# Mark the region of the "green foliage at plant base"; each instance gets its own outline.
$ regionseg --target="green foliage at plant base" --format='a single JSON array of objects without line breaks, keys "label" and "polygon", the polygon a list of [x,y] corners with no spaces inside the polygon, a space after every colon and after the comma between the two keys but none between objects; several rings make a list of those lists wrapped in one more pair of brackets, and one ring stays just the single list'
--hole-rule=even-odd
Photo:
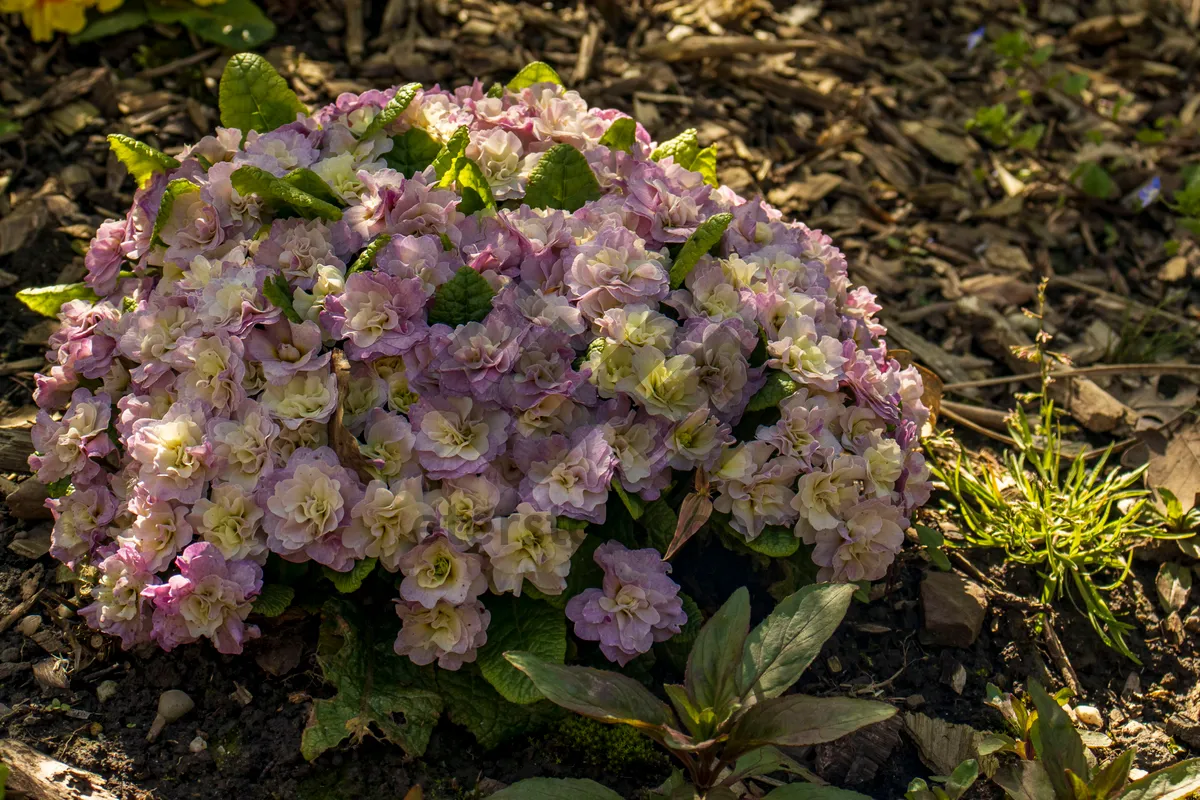
[{"label": "green foliage at plant base", "polygon": [[128,0],[116,10],[108,13],[92,13],[90,21],[83,31],[70,37],[72,44],[92,41],[151,24],[165,25],[180,24],[203,40],[232,49],[255,48],[274,37],[276,30],[275,25],[252,0],[227,0],[203,5],[186,0]]},{"label": "green foliage at plant base", "polygon": [[581,757],[582,761],[588,765],[605,768],[609,773],[621,773],[631,770],[647,770],[660,769],[668,763],[666,755],[655,747],[649,739],[639,734],[632,727],[606,725],[585,717],[569,715],[558,724],[553,734],[547,738],[547,745],[566,748]]}]

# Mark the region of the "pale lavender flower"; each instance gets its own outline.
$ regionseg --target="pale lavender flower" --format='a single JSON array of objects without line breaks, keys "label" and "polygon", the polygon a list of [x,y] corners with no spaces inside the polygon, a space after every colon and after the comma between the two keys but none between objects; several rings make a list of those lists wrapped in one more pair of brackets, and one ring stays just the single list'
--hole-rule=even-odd
[{"label": "pale lavender flower", "polygon": [[259,628],[244,623],[251,610],[252,601],[262,589],[262,571],[258,564],[248,560],[226,561],[216,546],[204,541],[188,546],[175,562],[180,571],[165,583],[148,586],[141,593],[155,604],[151,637],[167,652],[177,646],[207,637],[220,653],[241,654],[245,640],[259,637]]},{"label": "pale lavender flower", "polygon": [[442,481],[439,489],[428,497],[436,516],[436,529],[464,547],[470,547],[491,534],[493,519],[511,513],[517,503],[516,492],[492,470],[481,475],[468,475]]},{"label": "pale lavender flower", "polygon": [[366,417],[364,423],[364,442],[360,447],[363,454],[372,460],[371,470],[386,482],[400,477],[420,476],[420,470],[414,451],[416,440],[411,424],[404,416],[387,412],[380,408],[373,408]]},{"label": "pale lavender flower", "polygon": [[151,625],[150,603],[142,594],[144,589],[159,582],[157,577],[147,568],[139,554],[129,547],[122,547],[98,564],[100,576],[92,591],[93,602],[78,611],[91,628],[120,637],[123,649],[128,650],[149,640]]},{"label": "pale lavender flower", "polygon": [[812,319],[804,316],[789,317],[780,330],[780,338],[767,344],[771,356],[766,365],[783,370],[796,381],[824,391],[836,391],[844,374],[843,367],[847,360],[841,342],[830,336],[818,336]]},{"label": "pale lavender flower", "polygon": [[462,264],[456,253],[446,250],[437,235],[417,235],[395,236],[376,254],[375,265],[377,269],[399,278],[420,278],[427,294],[432,294],[436,287],[450,280]]},{"label": "pale lavender flower", "polygon": [[441,601],[457,606],[472,601],[487,589],[487,580],[483,573],[483,560],[479,555],[462,551],[444,536],[435,536],[425,540],[402,555],[397,562],[400,570],[405,576],[399,587],[400,595],[404,600],[422,605],[427,609],[432,609]]},{"label": "pale lavender flower", "polygon": [[112,294],[116,289],[120,270],[125,263],[122,245],[128,234],[129,219],[109,220],[101,224],[90,244],[85,259],[85,265],[87,272],[84,282],[103,297]]},{"label": "pale lavender flower", "polygon": [[305,290],[311,290],[318,280],[318,273],[321,267],[332,267],[344,275],[347,266],[336,253],[333,233],[326,222],[319,220],[288,219],[274,221],[266,238],[260,244],[255,257],[257,263],[273,270],[278,270],[294,287]]},{"label": "pale lavender flower", "polygon": [[129,505],[134,517],[130,527],[117,531],[116,540],[120,546],[131,549],[138,553],[147,569],[153,572],[159,572],[166,569],[179,551],[194,539],[194,531],[187,519],[188,507],[177,503],[145,495],[140,486],[135,486]]},{"label": "pale lavender flower", "polygon": [[194,503],[203,493],[206,483],[214,473],[211,445],[205,438],[206,416],[203,405],[198,402],[176,402],[161,419],[141,419],[134,422],[127,443],[128,455],[140,465],[139,477],[143,488],[150,496],[162,500],[176,500],[182,503]]},{"label": "pale lavender flower", "polygon": [[696,175],[692,178],[682,178],[688,171],[680,170],[671,177],[686,180],[688,184],[678,183],[668,178],[664,163],[645,162],[634,169],[628,183],[629,194],[627,206],[630,212],[643,220],[636,232],[645,239],[659,243],[680,243],[685,241],[708,216],[709,199],[712,189]]},{"label": "pale lavender flower", "polygon": [[523,319],[506,313],[502,310],[494,310],[481,322],[469,322],[455,329],[441,354],[436,366],[443,389],[454,394],[470,395],[479,400],[495,400],[501,378],[512,371],[526,335],[530,329]]},{"label": "pale lavender flower", "polygon": [[29,456],[29,464],[40,482],[48,484],[70,476],[90,482],[98,475],[100,468],[92,459],[106,457],[115,448],[107,432],[111,417],[111,399],[105,394],[94,396],[85,388],[72,392],[70,407],[61,420],[55,421],[44,411],[39,411],[31,433],[36,455]]},{"label": "pale lavender flower", "polygon": [[423,397],[410,408],[409,416],[416,432],[416,449],[421,465],[431,479],[444,479],[482,472],[490,461],[500,453],[508,439],[511,419],[507,413],[466,397]]},{"label": "pale lavender flower", "polygon": [[624,666],[635,657],[650,650],[653,643],[663,641],[680,632],[688,618],[678,594],[680,588],[668,577],[672,566],[661,559],[659,552],[651,548],[631,551],[615,540],[603,543],[595,550],[594,559],[603,569],[605,574],[602,588],[590,588],[567,601],[566,616],[574,622],[574,633],[581,639],[599,642],[601,651],[610,660]]},{"label": "pale lavender flower", "polygon": [[336,376],[327,367],[295,374],[286,382],[268,384],[259,399],[260,404],[285,427],[293,431],[310,422],[326,423],[334,412],[339,401],[339,396]]},{"label": "pale lavender flower", "polygon": [[608,309],[626,305],[660,300],[668,290],[668,274],[661,255],[647,250],[644,242],[624,226],[610,224],[599,231],[589,242],[571,247],[564,258],[571,260],[566,276],[566,283],[581,312],[589,319],[600,318]]},{"label": "pale lavender flower", "polygon": [[233,419],[215,418],[209,421],[207,428],[207,436],[212,446],[212,456],[217,476],[222,480],[235,483],[247,489],[254,489],[260,478],[273,470],[271,447],[280,431],[279,427],[260,404],[252,400],[246,400],[237,409]]},{"label": "pale lavender flower", "polygon": [[869,499],[857,503],[846,510],[844,522],[835,528],[821,530],[808,528],[802,537],[806,543],[814,544],[813,561],[821,567],[817,576],[818,581],[848,582],[878,580],[884,577],[904,541],[904,529],[909,524],[896,507],[881,499]]},{"label": "pale lavender flower", "polygon": [[533,502],[536,507],[553,513],[600,524],[604,522],[609,487],[616,464],[616,457],[602,427],[580,428],[570,439],[560,435],[552,437],[541,446],[541,452],[531,458],[527,475],[521,486],[521,499]]},{"label": "pale lavender flower", "polygon": [[116,499],[106,485],[94,485],[76,489],[62,498],[46,500],[46,504],[55,519],[51,535],[50,555],[70,566],[90,555],[105,535],[108,524],[112,522],[118,511]]},{"label": "pale lavender flower", "polygon": [[229,561],[250,559],[260,563],[265,560],[267,551],[265,537],[261,531],[262,510],[257,505],[252,490],[234,483],[213,483],[209,498],[202,498],[195,503],[187,518],[195,534],[205,541],[215,546],[224,558]]},{"label": "pale lavender flower", "polygon": [[566,589],[566,578],[569,573],[571,557],[581,544],[585,535],[583,531],[558,528],[554,517],[550,513],[537,510],[529,503],[520,503],[511,516],[493,519],[493,534],[482,545],[481,550],[489,556],[489,581],[496,593],[510,592],[519,597],[525,580],[544,594],[559,595]]},{"label": "pale lavender flower", "polygon": [[299,324],[285,320],[262,328],[253,329],[246,340],[246,355],[261,363],[264,377],[270,383],[284,383],[297,373],[325,367],[329,363],[330,353],[321,353],[322,343],[322,332],[317,323],[308,320]]},{"label": "pale lavender flower", "polygon": [[358,202],[346,210],[343,219],[358,234],[369,239],[381,233],[406,235],[437,234],[447,233],[453,239],[457,231],[453,226],[460,216],[456,209],[459,199],[455,192],[428,185],[428,179],[420,172],[409,179],[389,168],[372,172],[360,170],[357,176],[363,187],[357,198]]},{"label": "pale lavender flower", "polygon": [[433,517],[433,509],[428,503],[419,477],[393,480],[390,484],[380,480],[372,480],[367,486],[363,497],[352,509],[350,522],[343,536],[343,543],[360,559],[374,556],[387,571],[394,572],[400,570],[400,559],[429,536],[429,530]]},{"label": "pale lavender flower", "polygon": [[349,358],[360,360],[382,355],[387,356],[399,355],[410,349],[427,334],[428,328],[423,319],[426,296],[419,278],[400,279],[378,270],[353,273],[346,281],[344,293],[325,298],[325,309],[321,314],[321,322],[336,338],[347,340],[345,348]]},{"label": "pale lavender flower", "polygon": [[175,385],[181,401],[198,401],[206,405],[214,413],[230,413],[247,398],[243,384],[245,373],[244,347],[241,339],[220,333],[213,336],[183,339],[164,361],[180,373]]},{"label": "pale lavender flower", "polygon": [[396,610],[403,623],[394,646],[395,653],[407,657],[418,665],[427,665],[436,660],[440,669],[457,670],[465,663],[474,663],[478,651],[487,641],[486,629],[490,623],[490,614],[479,601],[456,606],[441,601],[430,610],[418,604],[397,601]]}]

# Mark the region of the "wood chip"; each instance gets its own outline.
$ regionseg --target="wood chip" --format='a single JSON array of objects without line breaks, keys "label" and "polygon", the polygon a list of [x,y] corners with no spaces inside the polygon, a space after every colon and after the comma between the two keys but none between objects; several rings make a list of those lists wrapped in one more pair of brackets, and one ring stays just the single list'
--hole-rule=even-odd
[{"label": "wood chip", "polygon": [[68,765],[36,750],[24,743],[13,739],[0,740],[0,761],[9,767],[7,788],[9,792],[24,795],[35,800],[118,800],[117,796],[108,790],[104,779],[94,773]]}]

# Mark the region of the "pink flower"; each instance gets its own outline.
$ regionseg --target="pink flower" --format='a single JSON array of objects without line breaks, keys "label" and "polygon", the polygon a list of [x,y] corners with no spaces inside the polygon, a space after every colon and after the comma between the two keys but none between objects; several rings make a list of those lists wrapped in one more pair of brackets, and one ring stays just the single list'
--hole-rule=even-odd
[{"label": "pink flower", "polygon": [[214,472],[211,454],[211,445],[206,441],[205,430],[207,420],[203,405],[199,402],[176,402],[161,419],[140,419],[133,423],[127,442],[129,456],[141,465],[139,475],[144,490],[149,496],[163,500],[176,500],[183,503],[192,503],[202,495],[206,484]]},{"label": "pink flower", "polygon": [[142,594],[146,588],[156,584],[158,580],[146,566],[136,551],[127,547],[122,547],[99,563],[100,578],[92,590],[93,602],[79,611],[91,628],[117,636],[121,639],[123,649],[127,650],[149,640],[151,625],[148,600]]},{"label": "pink flower", "polygon": [[418,278],[401,279],[377,270],[353,273],[347,280],[343,294],[327,296],[321,322],[337,339],[347,339],[346,352],[351,359],[361,360],[376,356],[395,356],[409,350],[426,335],[428,328],[423,318],[424,307],[427,299],[421,282]]},{"label": "pink flower", "polygon": [[336,454],[326,446],[313,450],[302,448],[295,451],[285,467],[262,480],[255,498],[258,506],[264,510],[263,525],[267,533],[267,543],[270,550],[292,561],[314,560],[338,571],[348,571],[354,562],[353,554],[343,543],[342,534],[351,517],[351,510],[362,496],[362,488],[356,476],[339,464]]},{"label": "pink flower", "polygon": [[100,472],[99,466],[90,459],[106,457],[113,449],[113,444],[107,433],[111,418],[111,400],[107,394],[92,395],[89,390],[80,388],[72,393],[70,406],[61,420],[55,421],[44,411],[39,412],[32,430],[32,440],[38,455],[30,456],[29,463],[40,481],[48,484],[70,476],[88,482],[94,481]]}]

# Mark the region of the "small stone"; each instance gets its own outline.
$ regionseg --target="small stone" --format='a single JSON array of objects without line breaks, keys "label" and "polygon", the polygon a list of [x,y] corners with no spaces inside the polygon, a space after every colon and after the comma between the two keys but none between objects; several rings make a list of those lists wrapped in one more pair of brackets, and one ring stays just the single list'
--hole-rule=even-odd
[{"label": "small stone", "polygon": [[1131,672],[1127,677],[1121,694],[1122,698],[1127,700],[1141,693],[1141,685],[1140,678],[1137,673]]},{"label": "small stone", "polygon": [[197,754],[206,750],[207,748],[207,742],[202,736],[196,736],[189,744],[189,751],[194,754]]},{"label": "small stone", "polygon": [[980,585],[953,573],[939,572],[929,572],[921,583],[921,596],[925,622],[925,631],[931,643],[951,647],[966,648],[973,644],[979,636],[987,610],[987,599],[985,591]]},{"label": "small stone", "polygon": [[1147,771],[1135,767],[1130,769],[1129,775],[1128,777],[1131,782],[1139,780],[1149,774]]},{"label": "small stone", "polygon": [[916,710],[920,708],[925,704],[926,700],[922,694],[915,694],[907,696],[904,702],[907,709]]},{"label": "small stone", "polygon": [[842,672],[842,666],[840,661],[836,656],[832,656],[827,659],[827,665],[830,671],[835,674]]},{"label": "small stone", "polygon": [[1141,734],[1146,729],[1144,724],[1137,720],[1131,719],[1124,724],[1121,728],[1121,732],[1128,735],[1135,736]]},{"label": "small stone", "polygon": [[118,683],[113,680],[105,680],[98,685],[96,689],[97,700],[102,704],[106,703],[114,697],[118,690]]},{"label": "small stone", "polygon": [[33,614],[24,617],[20,620],[17,626],[17,630],[23,635],[27,637],[31,637],[38,632],[42,623],[42,616]]},{"label": "small stone", "polygon": [[1080,705],[1075,708],[1076,716],[1081,723],[1092,728],[1099,728],[1103,726],[1103,719],[1098,709],[1093,706],[1087,705]]}]

